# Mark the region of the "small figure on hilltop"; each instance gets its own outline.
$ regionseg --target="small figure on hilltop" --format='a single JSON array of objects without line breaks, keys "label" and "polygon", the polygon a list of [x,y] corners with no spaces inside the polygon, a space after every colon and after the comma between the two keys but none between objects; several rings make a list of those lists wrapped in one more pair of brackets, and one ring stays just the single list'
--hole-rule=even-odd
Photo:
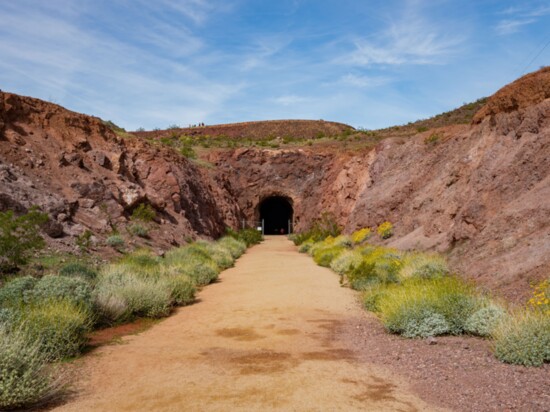
[{"label": "small figure on hilltop", "polygon": [[285,234],[285,232],[284,228],[281,228],[280,230],[280,234],[283,235]]}]

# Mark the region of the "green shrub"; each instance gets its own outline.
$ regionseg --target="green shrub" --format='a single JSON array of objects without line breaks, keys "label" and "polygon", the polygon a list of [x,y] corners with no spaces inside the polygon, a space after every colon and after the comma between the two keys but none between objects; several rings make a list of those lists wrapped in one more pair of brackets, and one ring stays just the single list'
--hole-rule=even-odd
[{"label": "green shrub", "polygon": [[238,240],[242,241],[249,247],[256,244],[260,243],[263,239],[262,233],[256,229],[252,228],[242,229],[238,231],[235,231],[229,228],[226,229],[226,234]]},{"label": "green shrub", "polygon": [[35,250],[43,248],[45,243],[39,232],[40,226],[47,222],[49,218],[46,214],[39,212],[37,208],[33,208],[27,213],[17,217],[11,209],[5,212],[0,212],[0,272],[7,272],[15,270],[21,265],[26,263]]},{"label": "green shrub", "polygon": [[112,287],[102,284],[101,287],[96,288],[94,292],[94,312],[98,315],[98,323],[110,325],[130,319],[132,314],[125,298],[119,289],[122,285],[118,285],[119,288]]},{"label": "green shrub", "polygon": [[367,227],[356,231],[352,233],[351,237],[353,244],[357,245],[362,243],[366,241],[372,234],[372,233],[371,229]]},{"label": "green shrub", "polygon": [[78,277],[88,281],[89,282],[93,282],[97,276],[97,272],[86,265],[80,262],[74,262],[66,265],[61,268],[58,275],[69,277]]},{"label": "green shrub", "polygon": [[100,314],[105,318],[101,320],[114,322],[131,318],[135,316],[140,316],[156,318],[166,316],[170,310],[171,302],[170,289],[164,280],[157,277],[150,277],[129,273],[123,265],[119,266],[114,265],[105,269],[99,276],[95,292],[95,306]]},{"label": "green shrub", "polygon": [[350,236],[340,235],[336,237],[335,237],[332,244],[335,246],[339,246],[347,248],[351,248],[353,246],[353,242]]},{"label": "green shrub", "polygon": [[337,223],[334,215],[328,212],[324,212],[319,219],[315,220],[310,228],[303,232],[295,234],[292,239],[297,246],[309,239],[313,240],[315,242],[319,242],[324,240],[329,237],[337,237],[341,232],[341,227]]},{"label": "green shrub", "polygon": [[393,234],[393,225],[388,221],[384,222],[378,226],[377,231],[378,235],[383,239],[387,239],[390,238]]},{"label": "green shrub", "polygon": [[236,259],[241,256],[246,250],[246,243],[244,242],[228,236],[225,236],[218,240],[218,244],[228,249],[235,260]]},{"label": "green shrub", "polygon": [[76,240],[76,244],[80,250],[82,252],[86,252],[90,247],[91,246],[93,233],[89,230],[87,229],[81,234],[77,236]]},{"label": "green shrub", "polygon": [[345,249],[341,246],[334,246],[330,245],[330,246],[316,249],[313,256],[314,261],[320,266],[326,267],[330,267],[332,260],[339,256]]},{"label": "green shrub", "polygon": [[[460,334],[464,332],[464,323],[481,305],[481,300],[477,296],[472,286],[454,277],[448,277],[439,279],[431,280],[410,279],[399,285],[389,285],[378,304],[383,323],[390,332],[395,333],[411,335],[413,330],[423,327],[432,322],[435,314],[443,316],[448,326],[446,333],[455,334]],[[431,317],[430,323],[426,320]]]},{"label": "green shrub", "polygon": [[30,340],[25,332],[20,329],[14,329],[8,330],[0,324],[0,410],[7,410],[25,408],[50,401],[60,395],[63,387],[60,379],[48,365],[46,355],[40,351],[40,342]]},{"label": "green shrub", "polygon": [[446,261],[442,256],[434,254],[416,253],[407,253],[403,259],[403,266],[400,271],[399,274],[401,278],[405,279],[413,277],[424,279],[434,279],[449,275],[449,270]]},{"label": "green shrub", "polygon": [[230,250],[217,243],[207,242],[196,242],[199,244],[206,250],[209,256],[217,265],[221,270],[223,270],[233,266],[235,260],[231,254]]},{"label": "green shrub", "polygon": [[473,313],[465,322],[464,327],[465,332],[475,335],[485,337],[490,337],[497,327],[506,317],[506,311],[501,307],[494,304],[489,304],[486,306],[482,307]]},{"label": "green shrub", "polygon": [[540,312],[527,310],[527,311],[519,312],[514,315],[507,318],[497,326],[493,334],[494,338],[494,349],[496,357],[503,362],[528,366],[541,366],[546,362],[550,362],[550,316]]},{"label": "green shrub", "polygon": [[309,252],[310,249],[314,242],[312,239],[309,239],[304,242],[301,243],[298,249],[299,252],[301,253],[305,253]]},{"label": "green shrub", "polygon": [[144,238],[148,238],[149,233],[148,229],[144,226],[136,223],[129,226],[128,230],[132,235]]},{"label": "green shrub", "polygon": [[340,255],[333,259],[330,264],[330,268],[337,273],[341,275],[348,273],[356,267],[360,265],[363,260],[362,256],[359,252],[355,251],[343,251]]},{"label": "green shrub", "polygon": [[123,238],[119,235],[110,235],[106,240],[106,244],[111,247],[118,249],[124,246],[125,243]]},{"label": "green shrub", "polygon": [[401,258],[399,254],[391,249],[381,248],[374,248],[368,247],[363,249],[359,249],[359,253],[363,256],[362,261],[346,274],[351,287],[356,290],[362,290],[370,285],[377,284],[382,284],[395,283],[399,281],[398,274],[402,266]]},{"label": "green shrub", "polygon": [[92,323],[90,311],[67,300],[50,300],[25,307],[21,316],[21,328],[28,336],[31,341],[38,341],[40,345],[40,351],[50,360],[55,360],[77,355],[87,340],[86,334],[91,330]]},{"label": "green shrub", "polygon": [[134,209],[131,216],[132,220],[140,220],[144,222],[149,222],[153,221],[156,217],[156,213],[150,204],[141,203]]},{"label": "green shrub", "polygon": [[182,306],[188,305],[194,302],[195,298],[195,294],[196,290],[190,277],[183,275],[177,276],[172,276],[167,279],[167,283],[170,289],[172,301],[177,305]]},{"label": "green shrub", "polygon": [[47,275],[39,280],[31,291],[26,292],[28,301],[38,304],[48,301],[63,299],[86,308],[92,308],[92,289],[89,283],[82,279],[77,277],[72,278],[63,276]]},{"label": "green shrub", "polygon": [[19,277],[12,280],[5,284],[0,290],[0,307],[18,306],[28,302],[27,294],[34,288],[37,281],[37,279],[30,276],[25,276],[23,277]]}]

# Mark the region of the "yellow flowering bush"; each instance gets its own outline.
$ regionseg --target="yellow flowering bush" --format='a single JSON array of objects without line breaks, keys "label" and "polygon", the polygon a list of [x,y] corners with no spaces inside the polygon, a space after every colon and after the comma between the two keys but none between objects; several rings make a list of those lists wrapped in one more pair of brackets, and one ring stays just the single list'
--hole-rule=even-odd
[{"label": "yellow flowering bush", "polygon": [[352,242],[357,245],[362,243],[368,239],[371,235],[371,229],[367,227],[356,231],[351,235]]},{"label": "yellow flowering bush", "polygon": [[387,239],[390,238],[393,234],[393,226],[390,221],[386,221],[384,222],[378,226],[377,231],[378,235],[383,239]]},{"label": "yellow flowering bush", "polygon": [[532,297],[528,301],[528,306],[533,309],[538,310],[542,312],[547,315],[550,315],[550,283],[549,279],[547,279],[537,285],[532,286],[533,290],[532,293]]}]

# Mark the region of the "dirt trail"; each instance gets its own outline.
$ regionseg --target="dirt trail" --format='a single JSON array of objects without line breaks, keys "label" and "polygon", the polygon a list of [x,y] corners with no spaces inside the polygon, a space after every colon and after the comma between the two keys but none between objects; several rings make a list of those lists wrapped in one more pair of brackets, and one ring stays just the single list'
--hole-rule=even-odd
[{"label": "dirt trail", "polygon": [[124,344],[103,347],[84,360],[78,375],[87,376],[79,383],[76,397],[56,410],[63,411],[262,411],[375,410],[410,411],[435,409],[410,392],[404,382],[389,371],[361,362],[348,342],[339,340],[339,329],[343,322],[355,317],[365,317],[352,291],[338,286],[338,277],[329,270],[316,266],[309,257],[297,253],[295,247],[285,237],[268,237],[265,242],[249,250],[237,263],[235,267],[222,273],[219,282],[203,290],[198,304],[181,309],[174,315],[142,334],[124,338]]}]

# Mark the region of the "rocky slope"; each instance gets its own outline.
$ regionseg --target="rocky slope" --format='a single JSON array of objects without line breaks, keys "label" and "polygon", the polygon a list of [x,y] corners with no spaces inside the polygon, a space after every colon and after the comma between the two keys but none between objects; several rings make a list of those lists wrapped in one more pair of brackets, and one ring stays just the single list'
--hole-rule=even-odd
[{"label": "rocky slope", "polygon": [[182,243],[187,237],[204,236],[215,237],[220,235],[228,224],[233,225],[240,216],[238,206],[222,185],[206,172],[170,150],[159,146],[154,146],[135,138],[119,138],[97,118],[71,112],[57,105],[8,93],[0,93],[0,210],[13,209],[23,211],[31,205],[37,205],[53,219],[48,232],[51,237],[59,239],[58,246],[74,244],[74,238],[89,229],[100,239],[106,237],[116,229],[125,235],[130,215],[134,208],[143,203],[151,205],[157,211],[158,221],[152,224],[151,243],[158,246]]},{"label": "rocky slope", "polygon": [[208,159],[217,165],[238,196],[240,206],[249,220],[258,220],[258,206],[267,196],[280,195],[289,198],[294,207],[296,230],[303,229],[323,211],[332,211],[348,233],[363,226],[375,227],[386,219],[394,223],[396,236],[387,243],[402,248],[435,249],[448,254],[455,269],[512,299],[519,299],[528,292],[529,282],[539,280],[550,274],[550,128],[549,69],[543,69],[504,88],[493,96],[477,115],[473,125],[457,125],[435,129],[406,138],[400,137],[385,139],[373,150],[354,155],[319,152],[309,148],[290,150],[265,150],[250,149],[211,153]]},{"label": "rocky slope", "polygon": [[[550,268],[550,69],[546,68],[522,78],[499,91],[479,110],[471,124],[458,124],[386,138],[375,147],[361,150],[334,150],[335,146],[318,145],[277,149],[250,148],[204,150],[202,157],[214,167],[201,167],[162,145],[131,136],[119,138],[98,119],[70,112],[56,105],[7,93],[0,93],[0,209],[12,208],[20,211],[36,203],[49,213],[55,222],[48,232],[67,245],[74,243],[74,237],[89,228],[101,239],[110,234],[114,226],[123,230],[133,209],[142,202],[154,206],[159,218],[148,241],[152,246],[167,247],[195,236],[218,236],[226,226],[237,227],[241,220],[255,221],[259,219],[259,204],[269,196],[283,196],[293,205],[295,230],[304,229],[324,211],[332,211],[347,233],[366,225],[373,227],[388,219],[395,224],[395,236],[387,243],[402,248],[434,249],[446,253],[454,267],[463,274],[512,299],[520,299],[528,290],[528,283],[548,276]],[[198,128],[166,132],[224,134],[235,139],[284,134],[291,130],[305,138],[314,137],[318,126],[335,128],[334,133],[343,133],[347,126],[329,122],[277,121],[215,126],[219,129]],[[143,132],[142,137],[162,137],[156,132]]]}]

